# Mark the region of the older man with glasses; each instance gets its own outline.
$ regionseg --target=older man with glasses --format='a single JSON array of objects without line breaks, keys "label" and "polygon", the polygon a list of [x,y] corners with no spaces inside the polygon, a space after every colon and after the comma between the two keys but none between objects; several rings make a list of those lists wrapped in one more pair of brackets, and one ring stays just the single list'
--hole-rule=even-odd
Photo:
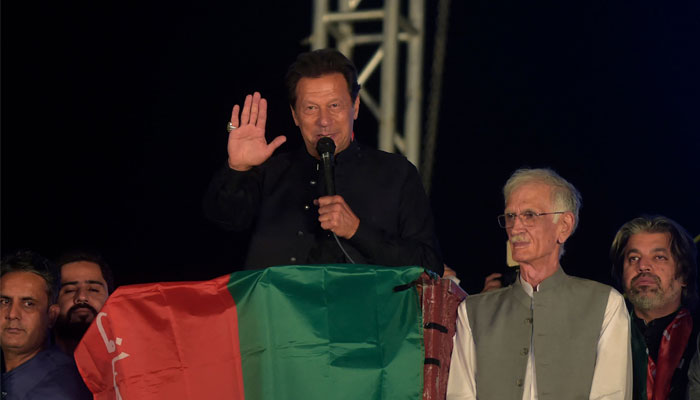
[{"label": "older man with glasses", "polygon": [[566,241],[577,227],[581,197],[574,186],[550,169],[521,169],[514,172],[504,186],[505,213],[498,217],[499,223],[505,229],[512,248],[512,258],[520,264],[520,274],[515,283],[509,287],[469,297],[460,306],[449,378],[447,398],[451,400],[464,399],[631,399],[631,363],[629,319],[622,296],[613,288],[593,281],[572,277],[564,272],[559,262]]}]

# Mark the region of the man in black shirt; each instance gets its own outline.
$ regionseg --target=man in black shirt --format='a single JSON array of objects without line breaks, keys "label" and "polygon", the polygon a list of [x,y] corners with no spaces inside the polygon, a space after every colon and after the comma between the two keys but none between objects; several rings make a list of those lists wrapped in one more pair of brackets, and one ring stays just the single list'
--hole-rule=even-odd
[{"label": "man in black shirt", "polygon": [[[441,274],[443,269],[428,200],[415,167],[403,157],[363,147],[354,140],[353,123],[358,116],[360,99],[356,70],[352,62],[336,50],[324,49],[301,54],[288,70],[286,81],[292,116],[302,135],[304,146],[295,152],[272,155],[287,139],[280,135],[268,143],[265,137],[267,102],[257,92],[246,97],[243,107],[234,106],[229,124],[228,161],[225,167],[217,173],[211,183],[204,202],[204,210],[207,217],[224,228],[240,231],[253,227],[253,231],[246,261],[246,268],[262,268],[275,265],[353,262],[389,266],[419,265]],[[319,140],[328,137],[335,143],[334,163],[336,195],[327,195],[316,145]]]},{"label": "man in black shirt", "polygon": [[687,373],[689,363],[696,349],[696,339],[700,327],[693,313],[698,300],[697,285],[697,249],[690,235],[677,223],[663,216],[636,218],[624,224],[616,234],[610,253],[613,264],[613,275],[619,280],[631,305],[634,390],[634,399],[684,399],[688,380]]}]

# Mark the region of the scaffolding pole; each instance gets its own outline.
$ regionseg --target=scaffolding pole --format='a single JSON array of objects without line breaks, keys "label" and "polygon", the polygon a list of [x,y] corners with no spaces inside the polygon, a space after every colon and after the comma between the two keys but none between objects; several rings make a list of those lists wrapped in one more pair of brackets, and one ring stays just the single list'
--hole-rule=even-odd
[{"label": "scaffolding pole", "polygon": [[[337,10],[331,10],[330,0],[314,0],[312,32],[309,38],[312,49],[329,48],[329,38],[333,39],[337,49],[354,61],[359,71],[358,82],[364,86],[361,92],[362,102],[378,120],[379,131],[378,146],[381,150],[401,153],[418,168],[420,167],[422,126],[423,78],[424,16],[425,0],[407,0],[407,10],[402,10],[402,0],[385,0],[383,8],[365,9],[360,8],[362,0],[337,0]],[[353,57],[355,46],[377,46],[372,56],[361,66]],[[380,70],[379,94],[372,94],[364,84],[378,67]],[[381,32],[357,33],[356,23],[381,22]],[[399,93],[404,93],[403,112],[403,133],[398,130]],[[405,65],[405,77],[403,90],[399,90],[401,65]],[[405,44],[405,51],[402,51],[401,44]]]}]

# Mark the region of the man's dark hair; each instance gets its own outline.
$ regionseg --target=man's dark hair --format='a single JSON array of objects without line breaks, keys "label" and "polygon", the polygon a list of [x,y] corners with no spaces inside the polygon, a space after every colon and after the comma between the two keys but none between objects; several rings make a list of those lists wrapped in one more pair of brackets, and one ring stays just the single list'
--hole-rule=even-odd
[{"label": "man's dark hair", "polygon": [[108,293],[111,294],[114,289],[114,280],[112,270],[99,252],[88,250],[73,250],[63,254],[58,258],[56,263],[58,270],[58,275],[60,280],[62,266],[70,263],[84,261],[95,263],[100,267],[101,273],[107,285]]},{"label": "man's dark hair", "polygon": [[610,251],[610,258],[613,265],[612,273],[614,278],[624,291],[624,286],[622,278],[626,246],[630,237],[635,234],[644,233],[668,233],[670,238],[670,249],[676,265],[676,277],[682,277],[686,285],[682,290],[681,303],[693,311],[698,302],[697,267],[697,248],[692,238],[682,226],[669,218],[662,216],[640,216],[626,223],[619,229],[613,241]]},{"label": "man's dark hair", "polygon": [[43,278],[46,284],[46,291],[48,298],[48,305],[55,304],[57,292],[53,273],[54,269],[53,265],[49,260],[37,253],[30,250],[20,250],[13,254],[4,257],[0,263],[0,280],[6,273],[17,272],[28,272],[33,273]]},{"label": "man's dark hair", "polygon": [[317,78],[328,74],[337,73],[341,73],[345,78],[352,102],[355,101],[360,89],[360,85],[357,81],[358,74],[356,68],[352,62],[340,52],[334,49],[321,49],[299,54],[296,60],[289,68],[285,77],[285,82],[288,92],[288,97],[290,105],[294,108],[296,104],[296,88],[298,83],[301,78]]}]

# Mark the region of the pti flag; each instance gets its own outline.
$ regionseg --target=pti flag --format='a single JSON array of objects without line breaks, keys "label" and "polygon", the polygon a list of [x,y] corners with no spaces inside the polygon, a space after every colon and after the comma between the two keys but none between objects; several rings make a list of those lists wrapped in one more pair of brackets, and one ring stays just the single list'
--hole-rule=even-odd
[{"label": "pti flag", "polygon": [[413,284],[424,271],[420,267],[386,268],[363,265],[329,265],[325,266],[288,266],[240,272],[203,282],[174,282],[123,286],[113,293],[84,337],[75,353],[79,370],[96,399],[309,399],[421,399],[423,394],[423,374],[424,352],[422,316],[419,295]]}]

